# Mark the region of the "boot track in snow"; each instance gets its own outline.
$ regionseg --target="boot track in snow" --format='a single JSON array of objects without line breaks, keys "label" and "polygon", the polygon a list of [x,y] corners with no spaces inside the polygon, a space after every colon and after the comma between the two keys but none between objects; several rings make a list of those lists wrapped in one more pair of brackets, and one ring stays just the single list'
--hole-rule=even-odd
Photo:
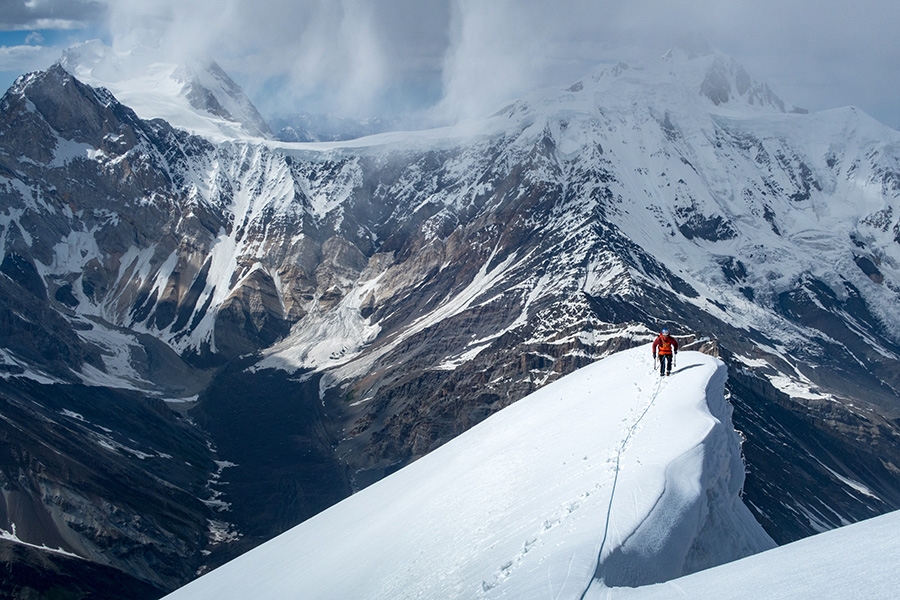
[{"label": "boot track in snow", "polygon": [[[663,387],[663,382],[669,378],[660,376],[657,380],[656,385],[650,400],[636,421],[631,425],[617,450],[614,471],[614,476],[612,484],[603,535],[597,555],[597,564],[594,577],[582,593],[579,598],[583,600],[594,581],[598,579],[602,580],[602,562],[603,552],[607,543],[613,505],[616,495],[616,490],[619,477],[621,460],[623,454],[630,439],[655,402]],[[656,373],[656,362],[652,371]]]}]

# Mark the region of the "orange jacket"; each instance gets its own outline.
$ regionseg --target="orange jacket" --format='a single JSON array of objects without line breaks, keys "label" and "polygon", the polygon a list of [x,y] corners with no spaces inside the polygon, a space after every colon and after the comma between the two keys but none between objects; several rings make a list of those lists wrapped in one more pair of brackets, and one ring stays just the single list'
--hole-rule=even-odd
[{"label": "orange jacket", "polygon": [[673,336],[660,334],[654,341],[652,347],[653,355],[670,355],[678,352],[678,343]]}]

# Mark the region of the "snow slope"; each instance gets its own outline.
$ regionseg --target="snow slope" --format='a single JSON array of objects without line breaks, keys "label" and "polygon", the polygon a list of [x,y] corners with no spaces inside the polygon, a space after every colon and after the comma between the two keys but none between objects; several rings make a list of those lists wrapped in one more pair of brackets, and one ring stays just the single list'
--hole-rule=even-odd
[{"label": "snow slope", "polygon": [[681,352],[674,375],[664,380],[654,373],[648,345],[604,359],[551,384],[507,408],[409,466],[168,596],[171,600],[220,598],[578,598],[613,585],[637,585],[663,581],[775,546],[738,498],[744,475],[739,444],[723,394],[727,368],[717,359],[695,352]]},{"label": "snow slope", "polygon": [[900,572],[896,567],[896,558],[900,552],[900,511],[881,516],[807,538],[766,552],[669,582],[635,590],[616,589],[611,593],[586,595],[585,600],[600,598],[651,600],[679,598],[727,600],[750,599],[831,600],[861,598],[869,600],[891,600],[897,597],[900,589]]}]

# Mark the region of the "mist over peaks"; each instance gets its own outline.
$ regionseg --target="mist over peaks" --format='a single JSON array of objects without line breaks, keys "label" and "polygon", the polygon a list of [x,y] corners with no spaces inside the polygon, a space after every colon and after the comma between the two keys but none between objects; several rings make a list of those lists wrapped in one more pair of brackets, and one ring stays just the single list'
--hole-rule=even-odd
[{"label": "mist over peaks", "polygon": [[62,67],[85,83],[109,89],[119,100],[133,108],[143,119],[162,118],[179,127],[213,136],[238,137],[271,137],[269,126],[239,85],[211,58],[193,60],[180,63],[171,62],[162,52],[146,46],[135,46],[126,51],[119,51],[98,40],[93,40],[66,50],[58,62]]}]

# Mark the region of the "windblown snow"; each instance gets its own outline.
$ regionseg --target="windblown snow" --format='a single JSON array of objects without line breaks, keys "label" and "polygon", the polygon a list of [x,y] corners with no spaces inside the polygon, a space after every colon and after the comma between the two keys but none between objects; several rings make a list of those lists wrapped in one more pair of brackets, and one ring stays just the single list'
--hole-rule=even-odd
[{"label": "windblown snow", "polygon": [[172,600],[216,598],[516,598],[580,598],[619,586],[640,586],[664,581],[769,549],[774,545],[739,498],[744,476],[739,435],[733,428],[723,391],[727,370],[719,360],[697,352],[681,352],[673,376],[661,379],[654,371],[648,345],[610,356],[553,383],[494,415],[418,461],[168,596]]},{"label": "windblown snow", "polygon": [[248,137],[265,137],[263,121],[249,100],[221,69],[206,65],[202,68],[176,64],[159,58],[155,50],[139,46],[124,52],[115,50],[99,40],[92,40],[66,50],[60,62],[65,69],[89,85],[107,88],[122,102],[134,110],[143,119],[161,118],[176,126],[217,141]]}]

